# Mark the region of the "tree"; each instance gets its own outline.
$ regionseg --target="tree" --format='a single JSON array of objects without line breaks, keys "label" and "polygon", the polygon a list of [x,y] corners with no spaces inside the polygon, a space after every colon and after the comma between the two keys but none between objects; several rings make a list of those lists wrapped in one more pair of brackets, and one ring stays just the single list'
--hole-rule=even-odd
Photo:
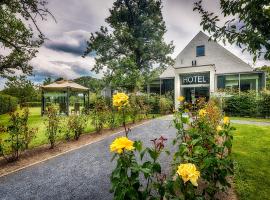
[{"label": "tree", "polygon": [[266,72],[266,89],[268,89],[269,91],[270,87],[270,76],[269,78],[270,74],[270,66],[267,66],[265,65],[259,68],[256,69],[261,70],[265,72]]},{"label": "tree", "polygon": [[174,48],[172,42],[170,44],[166,44],[163,37],[166,31],[166,27],[161,13],[162,5],[161,0],[116,0],[110,10],[110,16],[105,21],[109,24],[109,28],[101,26],[100,31],[92,33],[88,43],[88,47],[84,54],[84,56],[95,51],[96,57],[95,56],[96,63],[93,69],[96,73],[103,72],[108,83],[113,87],[123,87],[131,91],[137,90],[145,82],[145,78],[157,66],[164,69],[168,66],[173,64],[173,59],[168,55],[172,53]]},{"label": "tree", "polygon": [[[45,20],[48,14],[52,16],[46,7],[47,1],[45,0],[0,0],[0,45],[3,51],[0,55],[0,76],[6,77],[18,70],[22,71],[23,73],[30,74],[32,71],[32,66],[29,65],[28,61],[32,59],[37,54],[37,49],[43,42],[45,38],[44,34],[42,33],[37,24],[38,15],[42,20]],[[39,34],[34,34],[37,32]],[[27,21],[29,24],[27,25]]]},{"label": "tree", "polygon": [[270,9],[269,0],[220,0],[220,7],[222,15],[228,19],[224,24],[219,22],[221,17],[212,12],[205,10],[203,6],[203,0],[200,0],[194,3],[194,9],[192,10],[198,11],[201,15],[201,24],[204,30],[206,30],[212,35],[211,39],[218,40],[222,39],[225,44],[226,39],[230,44],[234,43],[244,50],[254,55],[253,59],[255,62],[257,58],[264,57],[265,60],[270,60]]},{"label": "tree", "polygon": [[90,76],[83,76],[85,77],[80,77],[76,79],[72,80],[75,82],[88,88],[89,88],[90,91],[95,93],[99,93],[105,86],[105,84],[103,80],[94,78]]},{"label": "tree", "polygon": [[51,83],[53,82],[51,77],[46,77],[43,82],[44,87],[46,85],[52,84]]},{"label": "tree", "polygon": [[5,82],[5,87],[3,91],[2,92],[3,94],[7,94],[18,98],[20,104],[24,104],[26,102],[34,101],[39,100],[38,96],[38,92],[35,88],[35,87],[34,83],[27,79],[26,76],[22,76],[18,77],[9,77],[6,83]]}]

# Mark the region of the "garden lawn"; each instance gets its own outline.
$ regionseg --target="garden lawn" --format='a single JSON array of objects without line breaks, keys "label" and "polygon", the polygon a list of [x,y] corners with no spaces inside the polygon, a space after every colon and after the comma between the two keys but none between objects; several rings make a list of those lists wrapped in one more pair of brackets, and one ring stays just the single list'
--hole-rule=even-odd
[{"label": "garden lawn", "polygon": [[[28,123],[30,128],[38,128],[38,131],[35,138],[30,142],[29,148],[31,148],[39,146],[44,144],[48,144],[48,140],[46,134],[46,129],[45,124],[46,120],[46,116],[41,117],[41,111],[39,107],[30,107],[29,110],[29,121]],[[66,123],[65,119],[67,119],[67,116],[62,116],[63,118],[61,124],[62,130],[57,137],[57,141],[63,140],[65,139],[66,127],[65,123]],[[86,133],[91,133],[95,131],[95,127],[91,124],[92,120],[91,115],[88,120],[87,125],[84,131]],[[9,119],[9,115],[7,114],[3,114],[1,115],[0,116],[0,124],[7,126]],[[147,118],[151,118],[161,116],[158,114],[149,114]],[[0,139],[5,139],[7,138],[7,134],[2,134],[2,136],[0,132]],[[127,116],[127,122],[131,122],[132,121],[130,117],[131,116]],[[105,124],[105,128],[108,128],[108,125]]]},{"label": "garden lawn", "polygon": [[[29,108],[29,110],[30,114],[29,115],[29,126],[32,128],[38,128],[38,132],[37,132],[36,136],[30,144],[30,148],[36,147],[44,144],[48,144],[48,140],[45,133],[46,133],[46,129],[45,125],[46,117],[44,116],[42,117],[40,113],[41,113],[41,111],[39,107],[33,107]],[[0,115],[0,124],[6,125],[8,124],[9,116],[8,114],[2,114],[4,115]],[[94,130],[94,128],[91,123],[91,120],[89,120],[87,126],[85,130],[85,132],[93,132]],[[57,140],[63,140],[65,137],[65,131],[62,131],[58,136]],[[2,140],[5,136],[6,135],[0,135],[0,139],[2,136]],[[66,118],[66,116],[63,116],[63,118]]]},{"label": "garden lawn", "polygon": [[238,124],[233,126],[237,129],[234,134],[233,151],[233,156],[236,162],[235,187],[240,200],[255,200],[264,199],[262,200],[270,199],[270,169],[269,171],[270,163],[270,127],[265,126],[243,125]]}]

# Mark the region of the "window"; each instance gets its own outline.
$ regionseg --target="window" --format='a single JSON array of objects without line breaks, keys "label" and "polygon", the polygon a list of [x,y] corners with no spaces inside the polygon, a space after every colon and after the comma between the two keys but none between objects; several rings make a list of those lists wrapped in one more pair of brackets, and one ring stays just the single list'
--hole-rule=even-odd
[{"label": "window", "polygon": [[204,56],[205,56],[205,46],[203,45],[201,46],[197,46],[196,49],[196,55],[197,57]]},{"label": "window", "polygon": [[240,91],[256,90],[257,91],[263,88],[264,82],[263,74],[261,73],[251,73],[247,74],[240,74],[221,75],[217,76],[217,88],[220,89],[229,89],[238,91],[240,88]]}]

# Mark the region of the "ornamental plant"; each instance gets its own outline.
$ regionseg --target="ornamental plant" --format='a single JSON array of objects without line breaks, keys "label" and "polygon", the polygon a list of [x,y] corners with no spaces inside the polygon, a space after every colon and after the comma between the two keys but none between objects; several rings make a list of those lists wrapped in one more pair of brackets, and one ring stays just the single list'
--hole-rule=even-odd
[{"label": "ornamental plant", "polygon": [[47,118],[45,123],[46,129],[46,135],[50,144],[50,149],[52,149],[54,148],[57,136],[61,131],[60,128],[60,124],[61,120],[59,114],[58,116],[58,111],[56,107],[52,106],[49,106],[48,109],[47,114]]},{"label": "ornamental plant", "polygon": [[[161,166],[158,159],[164,148],[164,143],[166,139],[162,137],[152,140],[154,146],[147,148],[143,148],[142,141],[132,141],[126,137],[115,138],[110,147],[110,151],[114,153],[113,160],[116,159],[116,166],[111,175],[111,180],[112,186],[111,190],[114,194],[114,199],[124,200],[129,199],[138,199],[142,200],[151,199],[161,199],[165,194],[165,182],[166,176],[161,170]],[[145,161],[144,157],[149,157],[150,159]],[[145,178],[142,182],[140,176]]]},{"label": "ornamental plant", "polygon": [[118,93],[114,95],[113,96],[113,106],[117,108],[119,112],[121,112],[122,117],[122,121],[126,136],[127,136],[130,131],[129,127],[128,129],[126,125],[127,112],[127,108],[129,104],[129,99],[128,95],[127,95],[124,93]]},{"label": "ornamental plant", "polygon": [[[190,115],[188,120],[183,117],[184,116],[185,104],[180,105],[179,111],[175,113],[174,125],[177,130],[177,136],[174,142],[177,146],[178,151],[174,155],[174,160],[173,164],[176,166],[184,162],[185,163],[192,162],[197,166],[201,173],[201,180],[204,184],[203,188],[201,188],[201,196],[207,196],[211,199],[215,199],[218,192],[227,190],[226,189],[231,186],[227,178],[233,174],[233,161],[231,157],[232,140],[233,138],[232,133],[233,127],[231,127],[229,118],[227,117],[222,118],[221,110],[210,101],[204,105],[200,104],[201,109],[196,113]],[[198,194],[198,191],[193,191],[193,195]]]},{"label": "ornamental plant", "polygon": [[108,115],[108,111],[109,109],[107,104],[104,98],[100,96],[98,96],[94,101],[94,103],[91,115],[92,119],[92,123],[94,126],[96,131],[99,132],[103,129],[107,120]]},{"label": "ornamental plant", "polygon": [[28,122],[29,112],[28,108],[23,108],[22,113],[18,111],[12,112],[8,115],[10,115],[9,124],[7,127],[3,126],[0,127],[0,132],[7,133],[8,136],[6,140],[0,141],[0,155],[2,155],[6,160],[10,162],[13,161],[17,161],[19,158],[20,153],[27,149],[30,142],[31,142],[35,135],[37,131],[37,129],[31,128],[28,127]]},{"label": "ornamental plant", "polygon": [[[68,133],[72,133],[75,140],[78,140],[80,136],[81,135],[82,135],[87,124],[87,117],[84,115],[78,115],[74,114],[69,116],[67,121]],[[67,138],[68,140],[70,138],[70,134],[66,135],[68,136]]]},{"label": "ornamental plant", "polygon": [[[162,137],[152,140],[153,146],[144,148],[141,141],[132,141],[127,137],[123,137],[115,139],[110,147],[111,152],[114,153],[113,160],[116,159],[116,166],[111,175],[112,191],[114,194],[114,199],[124,200],[125,199],[172,199],[189,200],[194,199],[216,199],[218,193],[226,190],[230,185],[229,178],[233,173],[233,161],[231,157],[232,139],[232,130],[235,130],[231,126],[229,117],[223,116],[221,110],[212,102],[198,101],[198,105],[191,105],[185,102],[183,98],[179,98],[180,104],[179,109],[175,111],[173,123],[178,132],[172,144],[176,145],[176,150],[172,155],[171,165],[166,167],[166,169],[171,169],[171,173],[164,173],[159,162],[159,156],[164,153],[171,155],[171,152],[165,150],[165,143],[166,139]],[[189,111],[198,107],[197,111],[191,112]]]}]

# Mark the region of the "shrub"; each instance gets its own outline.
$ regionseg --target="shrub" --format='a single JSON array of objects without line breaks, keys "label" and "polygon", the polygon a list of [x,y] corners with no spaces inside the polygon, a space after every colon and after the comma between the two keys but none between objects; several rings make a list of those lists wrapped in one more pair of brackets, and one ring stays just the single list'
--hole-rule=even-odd
[{"label": "shrub", "polygon": [[26,109],[25,107],[22,115],[20,121],[21,125],[20,123],[21,128],[20,126],[20,131],[22,132],[23,136],[24,143],[25,149],[28,149],[30,142],[34,139],[36,134],[38,130],[37,128],[30,128],[28,127],[29,111],[28,106]]},{"label": "shrub", "polygon": [[270,117],[270,91],[265,91],[261,93],[261,96],[258,103],[259,108],[260,116],[265,117]]},{"label": "shrub", "polygon": [[161,114],[168,114],[172,112],[173,108],[173,101],[171,99],[164,97],[160,97],[159,102],[159,107],[160,107],[159,109]]},{"label": "shrub", "polygon": [[[71,132],[72,132],[75,140],[78,140],[81,134],[83,134],[85,128],[87,124],[87,117],[84,115],[71,115],[68,117],[67,124],[69,134]],[[69,139],[69,138],[70,137],[66,138]]]},{"label": "shrub", "polygon": [[23,107],[41,107],[41,102],[26,102],[21,105]]},{"label": "shrub", "polygon": [[107,113],[107,121],[110,129],[113,130],[115,128],[119,125],[119,116],[116,110],[117,109],[112,108],[111,107]]},{"label": "shrub", "polygon": [[106,99],[101,96],[98,96],[93,103],[92,116],[91,114],[92,118],[92,123],[95,127],[95,130],[98,132],[100,132],[103,128],[107,120],[107,114],[108,110],[109,110],[105,100]]},{"label": "shrub", "polygon": [[140,108],[141,112],[140,111],[141,115],[141,118],[147,117],[147,116],[151,111],[151,107],[148,103],[147,100],[147,96],[140,96],[138,100],[138,104]]},{"label": "shrub", "polygon": [[46,134],[48,139],[50,143],[50,148],[53,149],[55,145],[55,143],[58,133],[60,133],[60,117],[58,116],[58,112],[56,108],[54,106],[50,106],[49,108],[48,106],[47,116],[46,123],[45,121],[46,129]]},{"label": "shrub", "polygon": [[137,101],[138,100],[136,95],[132,94],[134,95],[130,95],[129,98],[129,102],[128,113],[129,113],[133,123],[135,123],[136,119],[137,121],[138,115],[139,115],[141,110],[140,107],[140,106]]},{"label": "shrub", "polygon": [[8,112],[12,112],[16,110],[18,105],[18,101],[16,97],[13,97],[9,95],[0,94],[0,114],[3,114]]},{"label": "shrub", "polygon": [[159,99],[159,95],[150,95],[147,99],[146,105],[147,104],[148,104],[150,108],[150,113],[153,114],[159,114],[160,112]]},{"label": "shrub", "polygon": [[10,115],[9,125],[6,127],[1,126],[0,131],[1,132],[5,132],[8,134],[8,138],[3,141],[0,141],[0,154],[8,161],[15,161],[19,159],[19,155],[23,150],[27,149],[29,144],[34,137],[37,131],[37,129],[30,129],[28,126],[28,121],[29,111],[26,107],[21,115],[20,112],[11,112]]},{"label": "shrub", "polygon": [[237,94],[230,97],[225,100],[225,107],[224,109],[225,113],[226,113],[232,116],[248,116],[252,117],[253,116],[257,116],[258,114],[257,98],[256,93],[251,91],[252,92],[241,92],[241,93],[237,95]]},{"label": "shrub", "polygon": [[[110,147],[110,151],[114,153],[113,159],[117,159],[115,167],[111,175],[112,191],[114,194],[114,199],[122,200],[127,199],[140,199],[144,200],[153,199],[216,199],[216,194],[227,189],[230,185],[228,181],[228,177],[233,174],[233,161],[231,157],[232,141],[232,136],[231,131],[235,129],[230,126],[230,122],[228,117],[222,118],[221,110],[216,106],[214,102],[205,103],[201,102],[198,103],[199,110],[193,113],[188,112],[189,105],[181,100],[180,106],[179,110],[175,112],[174,119],[174,125],[177,130],[177,134],[174,143],[177,147],[173,156],[172,167],[172,172],[168,175],[163,173],[160,163],[158,162],[160,154],[166,152],[164,147],[166,139],[162,137],[150,141],[154,142],[152,147],[143,147],[142,141],[131,141],[127,136],[118,138],[113,141]],[[187,112],[193,120],[191,123],[186,115]]]}]

